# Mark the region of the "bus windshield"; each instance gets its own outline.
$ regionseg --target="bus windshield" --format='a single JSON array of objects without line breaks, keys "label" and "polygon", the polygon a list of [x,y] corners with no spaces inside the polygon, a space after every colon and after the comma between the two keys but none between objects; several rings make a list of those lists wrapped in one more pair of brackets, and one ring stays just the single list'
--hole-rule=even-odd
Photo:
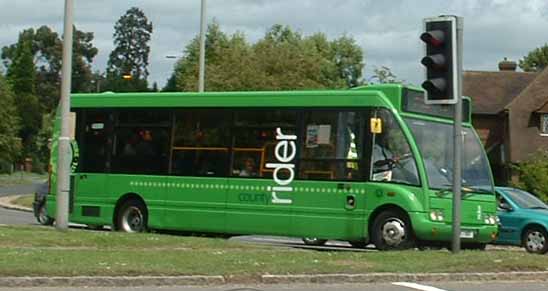
[{"label": "bus windshield", "polygon": [[[451,187],[453,175],[452,171],[453,167],[453,125],[409,118],[405,118],[412,132],[423,158],[429,183],[430,189],[447,189]],[[474,192],[485,192],[494,193],[488,161],[484,153],[483,148],[479,140],[471,128],[463,127],[464,138],[462,156],[462,186],[474,190]]]}]

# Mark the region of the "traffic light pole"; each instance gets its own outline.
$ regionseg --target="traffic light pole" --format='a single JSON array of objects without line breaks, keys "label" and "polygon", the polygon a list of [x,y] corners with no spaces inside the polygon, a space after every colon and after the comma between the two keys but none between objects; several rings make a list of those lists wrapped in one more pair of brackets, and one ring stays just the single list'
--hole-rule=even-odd
[{"label": "traffic light pole", "polygon": [[72,59],[73,27],[73,0],[65,0],[64,32],[63,41],[62,76],[60,105],[61,115],[61,132],[58,143],[57,185],[56,206],[57,206],[56,215],[56,229],[63,231],[68,230],[69,194],[69,179],[70,147],[70,131],[69,126],[70,102]]},{"label": "traffic light pole", "polygon": [[452,240],[452,253],[459,253],[461,246],[460,236],[461,232],[461,186],[462,179],[461,175],[462,167],[461,162],[463,142],[462,123],[462,90],[463,68],[463,17],[457,17],[456,25],[457,39],[457,103],[455,104],[454,117],[454,153],[453,176],[453,206],[452,211],[453,215],[452,224],[452,231],[453,235]]}]

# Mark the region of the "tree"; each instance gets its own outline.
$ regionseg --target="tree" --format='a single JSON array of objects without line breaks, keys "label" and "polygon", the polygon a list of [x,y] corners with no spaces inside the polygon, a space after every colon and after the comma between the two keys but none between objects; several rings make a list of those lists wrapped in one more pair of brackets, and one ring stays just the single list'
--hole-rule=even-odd
[{"label": "tree", "polygon": [[390,68],[385,66],[381,66],[379,69],[379,67],[375,67],[373,76],[369,80],[377,79],[378,83],[384,84],[385,83],[404,83],[404,81],[400,80],[397,79],[396,75],[392,72]]},{"label": "tree", "polygon": [[111,53],[109,57],[107,71],[107,89],[113,91],[148,91],[147,81],[150,48],[149,43],[153,29],[152,23],[149,22],[143,11],[136,7],[132,7],[115,23],[114,42],[115,48]]},{"label": "tree", "polygon": [[512,183],[514,187],[523,189],[536,195],[544,201],[548,203],[548,150],[540,150],[533,154],[530,159],[527,160],[514,167],[516,169],[519,176],[519,181]]},{"label": "tree", "polygon": [[[351,38],[345,37],[330,42],[323,34],[319,33],[306,37],[286,26],[275,25],[268,30],[264,37],[254,44],[249,44],[243,34],[237,33],[229,36],[222,32],[218,24],[214,22],[209,25],[206,35],[206,91],[280,90],[309,89],[346,88],[360,83],[363,56],[360,49]],[[175,64],[174,72],[170,78],[164,90],[177,91],[197,91],[198,75],[198,59],[199,45],[197,36],[186,48],[183,57]]]},{"label": "tree", "polygon": [[0,169],[3,168],[1,164],[12,164],[18,157],[18,153],[20,150],[20,142],[18,138],[19,124],[19,120],[12,90],[1,74],[0,75],[0,118],[3,122],[0,122]]},{"label": "tree", "polygon": [[[62,41],[57,33],[47,26],[42,26],[35,30],[32,28],[22,31],[19,36],[18,42],[9,46],[3,47],[1,55],[5,66],[9,67],[14,61],[17,49],[25,42],[31,42],[31,51],[36,69],[36,78],[35,82],[36,94],[38,96],[43,112],[49,112],[53,111],[57,104],[60,94],[60,79],[62,55]],[[87,92],[94,91],[94,86],[92,86],[91,64],[98,51],[92,44],[93,38],[93,33],[80,31],[74,27],[73,47],[72,92]]]},{"label": "tree", "polygon": [[538,48],[537,48],[530,52],[523,59],[519,61],[519,67],[526,72],[538,72],[542,70],[547,67],[548,63],[548,43],[543,46]]},{"label": "tree", "polygon": [[25,152],[27,154],[32,151],[32,144],[34,135],[38,132],[41,126],[41,112],[39,102],[35,92],[36,69],[34,64],[31,46],[31,41],[23,38],[23,42],[17,46],[13,60],[8,68],[6,75],[15,95],[15,100],[18,114],[21,124],[19,135],[22,140]]}]

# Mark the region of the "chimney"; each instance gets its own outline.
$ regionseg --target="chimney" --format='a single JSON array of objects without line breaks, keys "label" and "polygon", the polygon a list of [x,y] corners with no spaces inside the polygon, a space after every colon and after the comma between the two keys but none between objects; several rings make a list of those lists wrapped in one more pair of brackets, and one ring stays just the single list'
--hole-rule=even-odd
[{"label": "chimney", "polygon": [[505,57],[503,61],[499,62],[498,66],[500,71],[515,71],[517,66],[516,62],[512,61],[508,61],[506,57]]}]

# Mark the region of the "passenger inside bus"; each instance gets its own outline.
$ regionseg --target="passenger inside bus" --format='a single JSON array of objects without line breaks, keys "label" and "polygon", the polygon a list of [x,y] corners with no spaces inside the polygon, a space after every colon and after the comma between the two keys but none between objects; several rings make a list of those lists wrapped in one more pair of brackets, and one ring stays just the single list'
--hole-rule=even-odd
[{"label": "passenger inside bus", "polygon": [[253,158],[249,157],[244,160],[244,161],[242,169],[240,171],[239,176],[246,177],[257,177],[258,175],[258,173],[255,166],[255,162]]}]

